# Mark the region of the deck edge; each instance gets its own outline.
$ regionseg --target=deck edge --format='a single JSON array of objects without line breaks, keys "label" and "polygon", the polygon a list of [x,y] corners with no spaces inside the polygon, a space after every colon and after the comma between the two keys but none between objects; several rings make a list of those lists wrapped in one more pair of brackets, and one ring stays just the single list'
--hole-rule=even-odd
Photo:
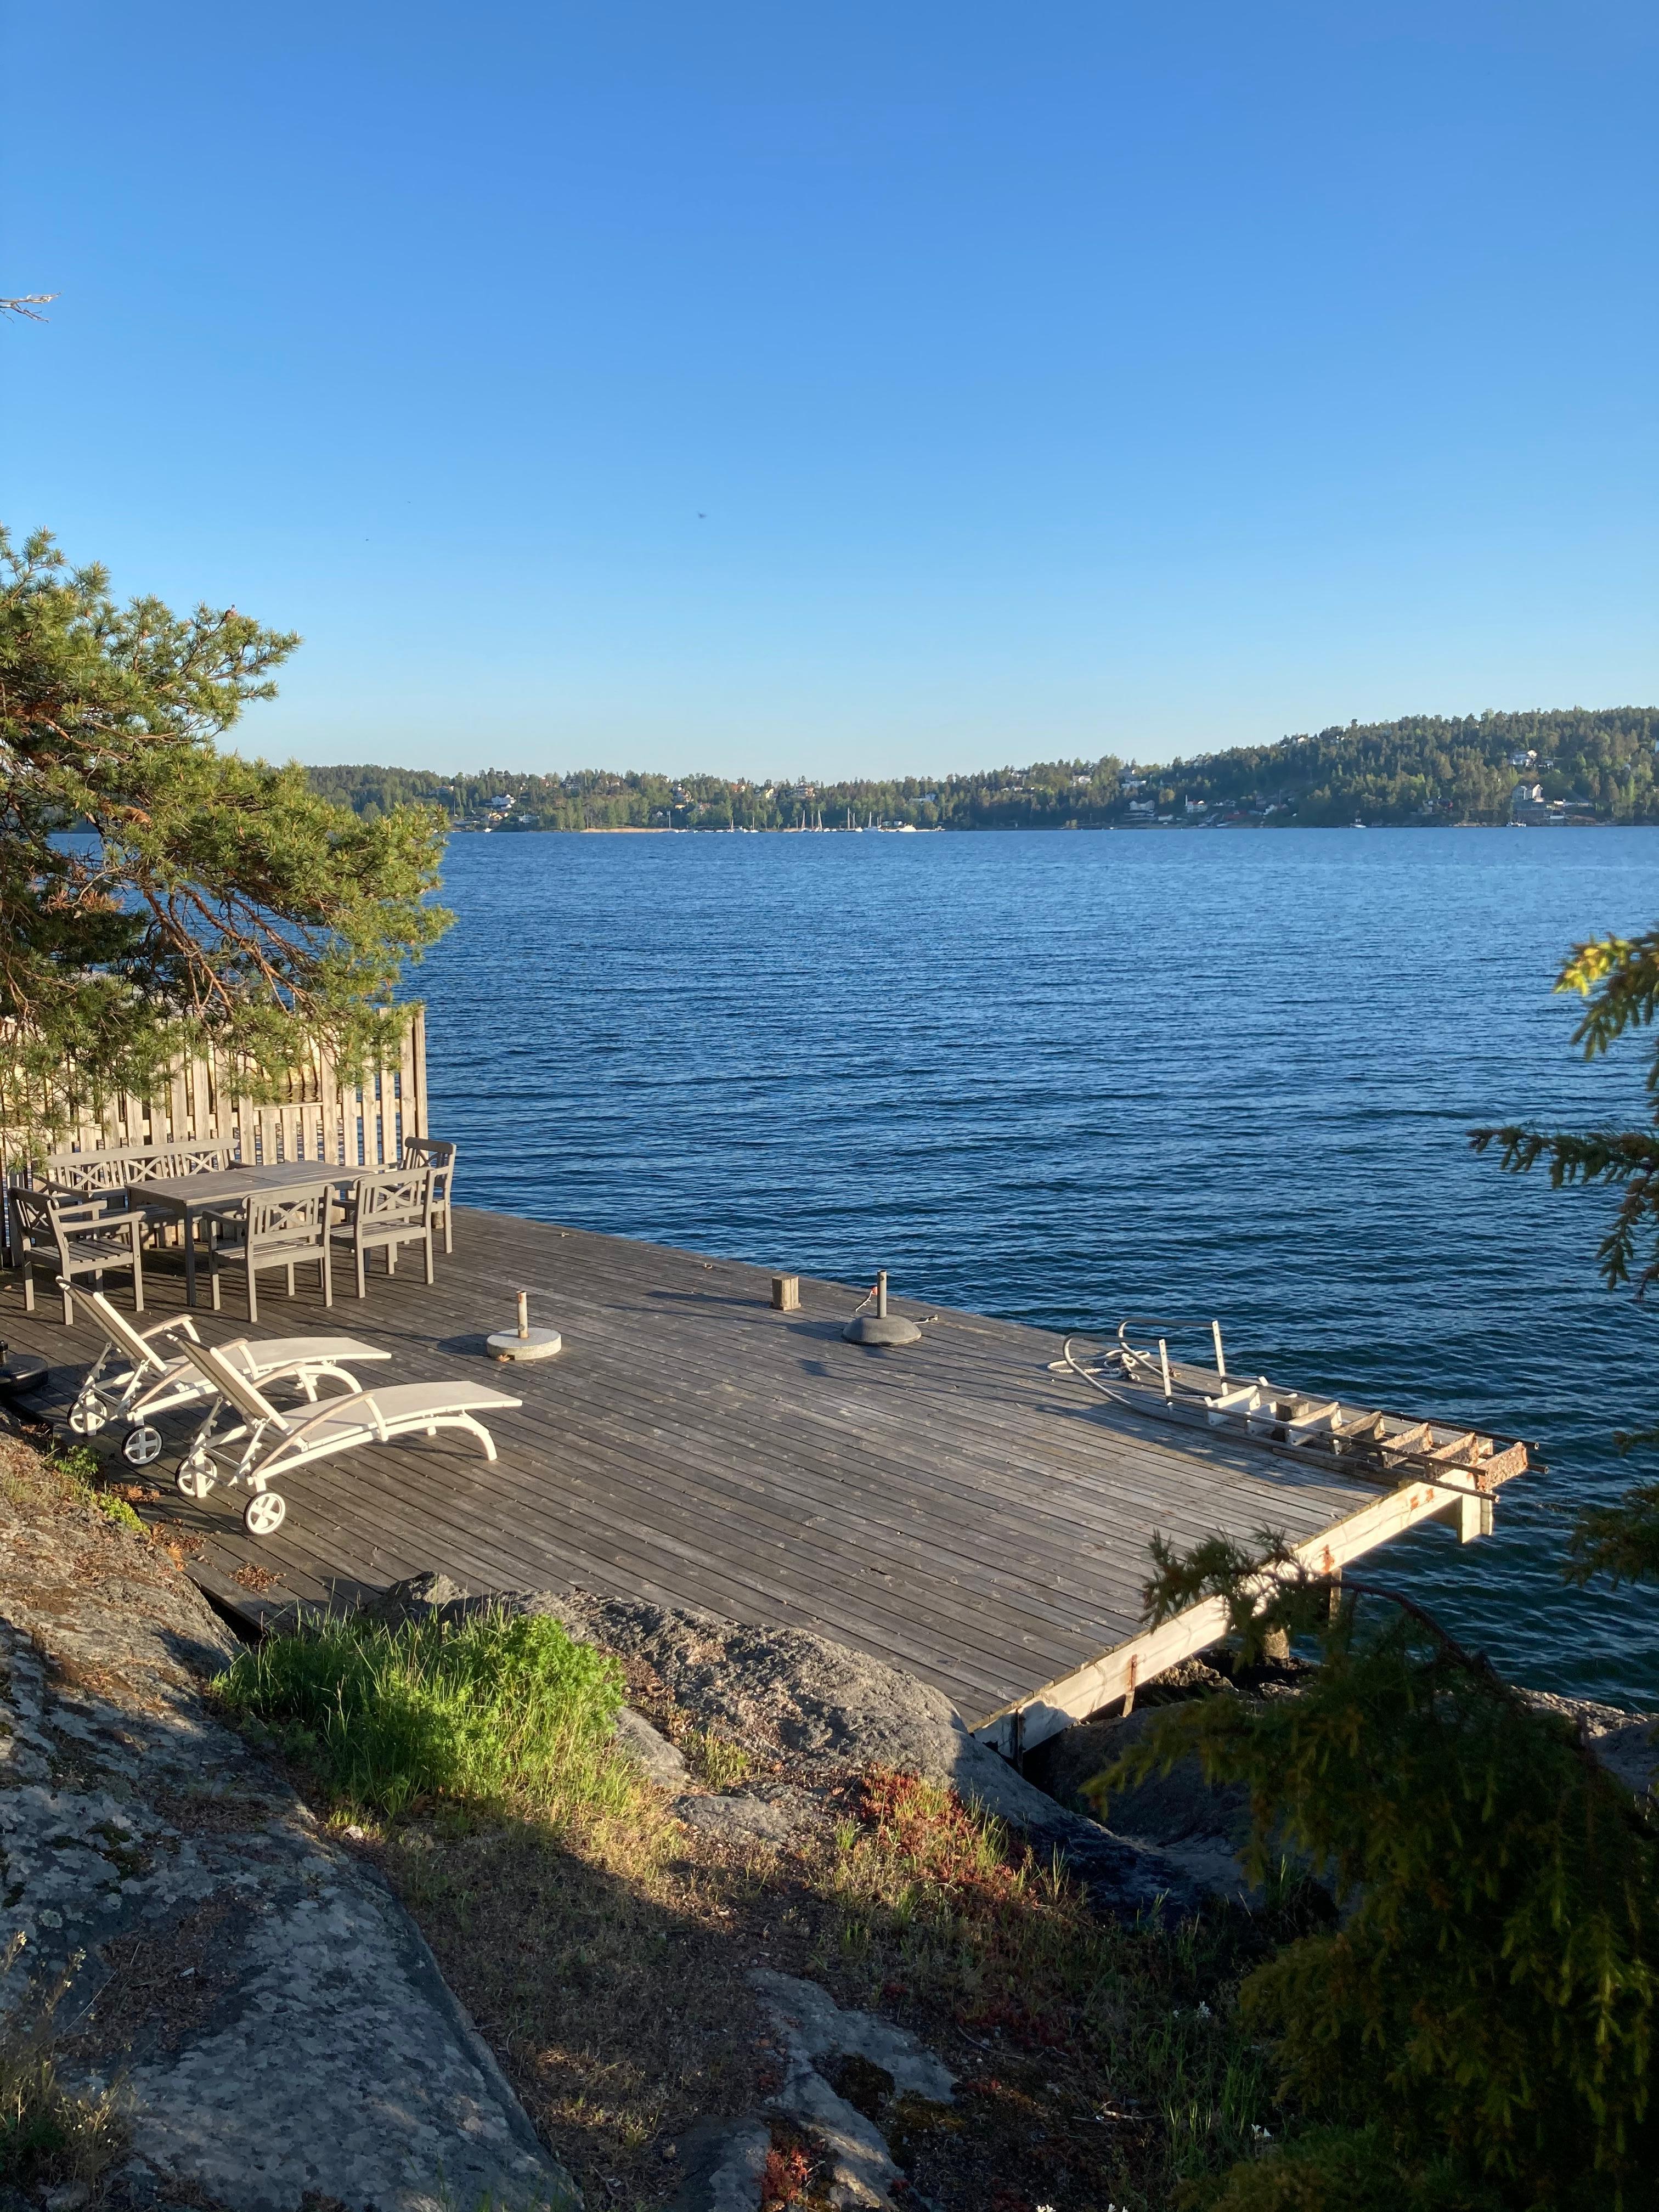
[{"label": "deck edge", "polygon": [[[1167,1670],[1222,1641],[1229,1629],[1229,1611],[1221,1599],[1211,1599],[1192,1607],[971,1724],[970,1733],[1012,1759],[1147,1685]],[[1328,1578],[1381,1545],[1426,1522],[1442,1518],[1453,1523],[1462,1543],[1491,1531],[1492,1498],[1476,1490],[1474,1480],[1450,1477],[1439,1482],[1412,1481],[1294,1547],[1295,1556],[1310,1575]]]}]

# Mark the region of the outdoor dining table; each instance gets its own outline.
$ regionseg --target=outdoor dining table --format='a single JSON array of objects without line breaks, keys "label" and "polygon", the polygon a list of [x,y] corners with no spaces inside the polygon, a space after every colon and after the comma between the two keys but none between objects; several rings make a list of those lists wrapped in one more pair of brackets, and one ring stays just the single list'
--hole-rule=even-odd
[{"label": "outdoor dining table", "polygon": [[126,1186],[130,1200],[146,1208],[161,1208],[177,1216],[182,1225],[187,1306],[196,1305],[195,1217],[198,1212],[221,1210],[253,1196],[356,1181],[360,1170],[339,1168],[320,1160],[239,1165],[220,1170],[134,1182]]}]

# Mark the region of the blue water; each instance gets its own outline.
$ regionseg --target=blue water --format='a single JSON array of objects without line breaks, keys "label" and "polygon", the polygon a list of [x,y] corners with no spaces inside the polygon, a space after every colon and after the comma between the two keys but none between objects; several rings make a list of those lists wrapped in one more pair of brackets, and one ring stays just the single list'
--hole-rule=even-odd
[{"label": "blue water", "polygon": [[1610,1431],[1659,1419],[1653,1314],[1600,1288],[1593,1263],[1607,1201],[1507,1176],[1469,1153],[1463,1132],[1482,1120],[1629,1122],[1644,1115],[1639,1042],[1588,1066],[1568,1047],[1577,1006],[1549,992],[1564,950],[1589,934],[1650,925],[1659,908],[1659,831],[1401,831],[931,836],[461,836],[449,846],[446,896],[460,921],[416,979],[428,1003],[432,1128],[459,1142],[465,1201],[860,1283],[884,1265],[903,1293],[1064,1328],[1142,1312],[1223,1319],[1231,1365],[1485,1421],[1541,1441],[1550,1470],[1504,1492],[1494,1538],[1465,1549],[1437,1528],[1394,1547],[1389,1565],[1514,1677],[1637,1705],[1659,1704],[1659,1592],[1565,1589],[1559,1575],[1567,1509],[1613,1494],[1636,1470],[1612,1452]]}]

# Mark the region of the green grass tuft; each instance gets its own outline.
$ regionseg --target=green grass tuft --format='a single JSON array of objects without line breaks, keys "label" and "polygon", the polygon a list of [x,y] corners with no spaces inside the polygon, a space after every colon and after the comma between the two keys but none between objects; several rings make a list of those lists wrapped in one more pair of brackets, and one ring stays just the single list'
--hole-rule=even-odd
[{"label": "green grass tuft", "polygon": [[697,1776],[712,1789],[722,1792],[734,1788],[749,1779],[754,1765],[750,1756],[741,1746],[708,1727],[690,1731],[681,1746]]},{"label": "green grass tuft", "polygon": [[[94,2183],[125,2148],[127,2132],[111,2092],[77,2096],[58,2080],[54,2055],[53,2016],[68,1980],[42,2003],[26,2002],[0,2022],[0,2183],[33,2187],[68,2182]],[[0,1979],[8,1976],[25,1948],[21,1936],[15,1936],[0,1955]],[[10,2203],[14,2192],[8,2187],[0,2192]]]},{"label": "green grass tuft", "polygon": [[107,1492],[99,1492],[94,1495],[94,1502],[100,1513],[113,1525],[141,1536],[148,1534],[144,1522],[127,1499]]},{"label": "green grass tuft", "polygon": [[47,1467],[60,1476],[66,1484],[80,1490],[91,1489],[100,1480],[103,1472],[101,1461],[94,1451],[84,1444],[60,1444],[53,1449],[46,1462]]},{"label": "green grass tuft", "polygon": [[44,1462],[48,1472],[56,1477],[61,1496],[91,1505],[112,1524],[142,1536],[147,1534],[145,1525],[127,1499],[101,1486],[106,1480],[106,1468],[96,1452],[84,1445],[58,1445]]},{"label": "green grass tuft", "polygon": [[480,1806],[512,1799],[556,1820],[580,1809],[622,1811],[634,1792],[632,1775],[611,1747],[623,1684],[617,1662],[570,1637],[550,1618],[488,1612],[454,1625],[429,1620],[392,1626],[349,1616],[273,1638],[240,1656],[214,1686],[233,1716],[267,1725],[289,1755],[308,1768],[337,1808],[394,1818],[423,1798]]}]

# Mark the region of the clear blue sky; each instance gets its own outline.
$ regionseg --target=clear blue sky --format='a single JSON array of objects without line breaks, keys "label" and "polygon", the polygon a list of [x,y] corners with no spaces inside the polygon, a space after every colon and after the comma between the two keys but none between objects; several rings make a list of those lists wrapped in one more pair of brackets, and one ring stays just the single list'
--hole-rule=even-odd
[{"label": "clear blue sky", "polygon": [[306,635],[276,703],[243,725],[244,745],[300,758],[857,774],[1115,751],[1149,758],[1401,712],[1659,700],[1655,12],[1638,4],[1255,4],[709,0],[227,6],[91,3],[10,12],[1,291],[58,291],[50,325],[0,329],[4,516],[111,564],[118,587],[237,606]]}]

